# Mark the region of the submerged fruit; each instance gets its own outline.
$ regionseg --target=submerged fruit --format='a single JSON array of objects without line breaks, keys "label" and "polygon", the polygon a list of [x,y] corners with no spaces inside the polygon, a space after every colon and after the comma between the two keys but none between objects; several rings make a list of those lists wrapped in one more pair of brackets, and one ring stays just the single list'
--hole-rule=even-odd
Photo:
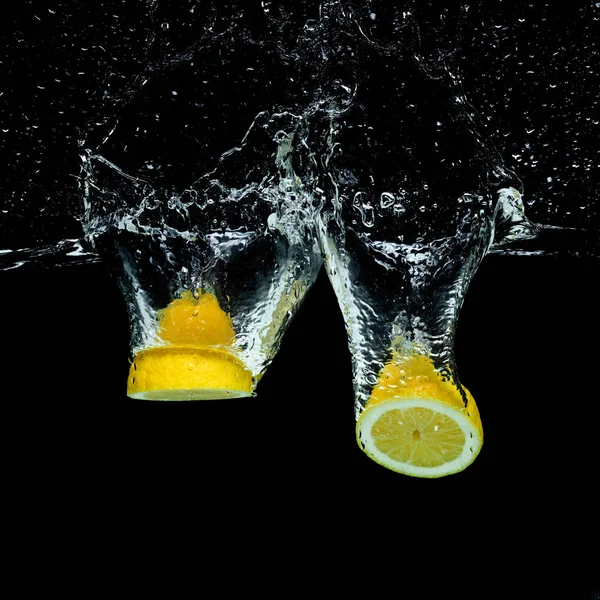
[{"label": "submerged fruit", "polygon": [[187,291],[179,298],[174,300],[165,308],[158,311],[158,335],[163,341],[174,344],[198,346],[230,345],[234,341],[235,335],[230,316],[222,310],[216,297],[211,293],[201,293],[195,296],[191,291]]},{"label": "submerged fruit", "polygon": [[216,297],[210,293],[195,294],[189,291],[158,312],[157,336],[164,345],[145,348],[136,354],[129,371],[127,394],[134,399],[177,400],[218,399],[253,395],[253,380],[251,372],[232,354],[231,347],[235,339],[231,317],[222,310]]},{"label": "submerged fruit", "polygon": [[128,381],[128,396],[137,399],[168,400],[188,400],[215,399],[250,396],[253,389],[252,375],[241,362],[228,353],[209,349],[175,346],[151,348],[137,354],[131,366]]},{"label": "submerged fruit", "polygon": [[460,472],[474,461],[482,447],[483,433],[478,409],[472,396],[465,388],[460,391],[449,379],[445,379],[435,368],[432,361],[427,356],[416,354],[407,357],[394,357],[382,370],[368,402],[357,423],[357,440],[360,446],[370,458],[387,468],[410,476],[433,478]]}]

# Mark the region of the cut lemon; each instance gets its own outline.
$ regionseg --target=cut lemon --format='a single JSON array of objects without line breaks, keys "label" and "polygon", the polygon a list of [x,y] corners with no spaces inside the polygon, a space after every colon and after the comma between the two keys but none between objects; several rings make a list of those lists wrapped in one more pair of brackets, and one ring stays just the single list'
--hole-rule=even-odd
[{"label": "cut lemon", "polygon": [[251,372],[228,350],[235,338],[231,317],[222,310],[216,297],[210,293],[193,293],[189,290],[180,298],[174,300],[165,308],[158,312],[157,336],[165,345],[147,347],[136,354],[129,370],[127,395],[135,399],[158,400],[194,400],[242,397],[252,395],[254,382]]},{"label": "cut lemon", "polygon": [[158,334],[163,341],[174,344],[192,345],[197,346],[228,345],[233,342],[235,335],[230,316],[223,311],[215,295],[211,293],[201,293],[194,295],[191,291],[187,291],[179,298],[174,300],[165,308],[158,311]]},{"label": "cut lemon", "polygon": [[204,348],[182,347],[153,347],[137,353],[130,368],[127,395],[135,399],[158,400],[188,400],[219,399],[251,396],[253,388],[252,375],[239,360],[228,353]]},{"label": "cut lemon", "polygon": [[426,478],[437,478],[462,471],[475,460],[483,444],[483,432],[478,409],[471,394],[464,388],[462,394],[449,379],[444,379],[427,356],[415,354],[409,357],[394,357],[384,368],[366,406],[357,423],[357,441],[365,453],[376,462],[389,469],[407,475]]}]

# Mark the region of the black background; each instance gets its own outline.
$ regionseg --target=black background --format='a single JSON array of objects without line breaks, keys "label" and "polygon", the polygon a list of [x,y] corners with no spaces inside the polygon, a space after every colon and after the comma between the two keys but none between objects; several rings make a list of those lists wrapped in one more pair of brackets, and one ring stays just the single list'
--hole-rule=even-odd
[{"label": "black background", "polygon": [[[402,566],[414,553],[426,557],[425,563],[467,569],[473,560],[488,580],[477,592],[463,590],[461,597],[491,598],[497,588],[531,589],[531,597],[582,598],[600,586],[597,564],[600,400],[598,376],[598,259],[561,255],[544,257],[486,256],[468,292],[457,329],[456,352],[461,379],[475,396],[483,419],[485,442],[479,458],[462,473],[434,481],[404,477],[378,466],[361,452],[355,441],[350,359],[342,317],[325,274],[321,274],[283,340],[281,349],[251,399],[184,403],[138,402],[125,397],[129,352],[129,329],[124,303],[115,280],[102,263],[59,268],[25,267],[0,273],[0,310],[3,345],[2,426],[5,449],[5,497],[12,501],[8,517],[22,529],[22,540],[49,553],[70,529],[82,532],[69,538],[75,550],[113,528],[118,516],[151,536],[160,528],[203,533],[215,525],[227,557],[263,538],[267,529],[275,527],[281,536],[275,548],[296,547],[298,539],[308,538],[314,555],[327,543],[352,547],[358,563],[383,553]],[[38,149],[36,138],[15,135],[3,149],[13,167],[10,182],[27,181],[28,206],[16,205],[14,196],[1,198],[13,213],[4,213],[7,225],[0,247],[31,245],[28,238],[52,238],[60,217],[77,197],[47,206],[28,200],[43,195],[41,180],[27,173],[31,164],[12,155],[16,146],[30,158],[47,153],[41,166],[51,172],[58,166],[67,174],[50,182],[55,198],[70,176],[61,151],[77,152],[64,134],[71,126],[67,114]],[[46,102],[16,85],[18,71],[42,59],[46,50],[29,37],[31,56],[19,52],[12,75],[14,117],[22,104],[40,107]],[[112,548],[122,543],[123,528],[112,538]],[[382,542],[392,545],[392,552],[379,549]],[[27,226],[37,218],[35,235]],[[200,535],[191,543],[206,544]],[[526,597],[511,591],[509,598]]]},{"label": "black background", "polygon": [[[57,510],[63,524],[91,511],[102,524],[107,513],[127,514],[134,522],[149,510],[155,527],[165,519],[197,517],[208,528],[213,519],[235,539],[250,526],[251,538],[274,525],[293,538],[316,528],[321,536],[335,526],[353,537],[361,528],[373,528],[372,540],[411,540],[411,547],[425,550],[441,536],[466,544],[474,536],[483,552],[479,572],[500,580],[494,585],[529,586],[542,597],[581,598],[598,584],[594,550],[598,532],[598,429],[599,417],[597,358],[598,323],[596,290],[597,262],[584,259],[487,256],[471,286],[459,322],[456,349],[461,376],[479,402],[486,437],[481,454],[465,472],[437,480],[409,478],[381,468],[362,453],[355,442],[350,360],[341,315],[326,277],[322,273],[283,340],[282,348],[251,399],[185,403],[137,402],[125,396],[128,361],[128,326],[123,302],[113,278],[102,265],[3,272],[4,404],[3,427],[11,445],[6,462],[17,467],[13,491],[45,526],[55,527]],[[545,569],[548,558],[560,565],[550,579]],[[493,554],[507,544],[511,552],[501,560]]]}]

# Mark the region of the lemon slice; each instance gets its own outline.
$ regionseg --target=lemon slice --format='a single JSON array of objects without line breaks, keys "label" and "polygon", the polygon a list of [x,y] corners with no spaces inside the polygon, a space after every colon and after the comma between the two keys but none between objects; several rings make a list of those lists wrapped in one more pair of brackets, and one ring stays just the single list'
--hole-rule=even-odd
[{"label": "lemon slice", "polygon": [[202,348],[170,346],[145,349],[136,355],[129,372],[127,394],[130,398],[150,400],[190,400],[221,399],[251,396],[253,389],[252,375],[239,360],[226,352]]},{"label": "lemon slice", "polygon": [[157,313],[157,337],[161,345],[147,347],[137,353],[130,367],[126,394],[133,399],[158,400],[195,400],[243,397],[253,395],[254,380],[251,373],[231,351],[235,336],[230,316],[222,310],[216,297],[201,290],[194,294],[189,290]]},{"label": "lemon slice", "polygon": [[365,453],[377,463],[396,472],[416,477],[431,478],[441,477],[462,471],[474,461],[481,449],[483,442],[483,432],[478,409],[472,396],[464,387],[464,397],[451,381],[443,378],[435,369],[431,360],[423,355],[416,354],[402,359],[394,357],[384,368],[366,406],[357,423],[357,441]]}]

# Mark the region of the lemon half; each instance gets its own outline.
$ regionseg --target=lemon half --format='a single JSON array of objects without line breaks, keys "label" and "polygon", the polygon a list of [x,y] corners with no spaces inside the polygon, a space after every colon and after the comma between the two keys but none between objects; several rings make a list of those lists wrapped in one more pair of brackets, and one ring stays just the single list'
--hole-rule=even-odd
[{"label": "lemon half", "polygon": [[230,345],[234,342],[235,336],[231,318],[220,306],[218,300],[214,294],[200,291],[195,294],[188,290],[182,296],[171,301],[167,307],[158,311],[158,336],[164,342],[179,345],[189,345],[198,347],[219,345],[224,346]]},{"label": "lemon half", "polygon": [[252,375],[239,360],[228,353],[204,348],[182,347],[153,347],[138,353],[130,367],[127,392],[128,396],[135,399],[158,400],[190,400],[219,399],[251,396],[253,388]]},{"label": "lemon half", "polygon": [[130,367],[126,394],[133,399],[158,400],[196,400],[234,398],[253,395],[254,380],[251,373],[239,359],[230,351],[235,338],[231,317],[222,310],[217,299],[213,294],[187,291],[181,297],[174,300],[157,314],[157,336],[162,345],[152,346],[143,349],[136,354]]},{"label": "lemon half", "polygon": [[417,354],[413,356],[392,359],[384,368],[365,408],[357,421],[357,443],[369,457],[381,465],[396,472],[415,477],[432,478],[442,477],[462,471],[472,463],[480,452],[483,442],[483,432],[479,412],[471,394],[464,388],[462,394],[449,379],[444,379],[427,356]]}]

